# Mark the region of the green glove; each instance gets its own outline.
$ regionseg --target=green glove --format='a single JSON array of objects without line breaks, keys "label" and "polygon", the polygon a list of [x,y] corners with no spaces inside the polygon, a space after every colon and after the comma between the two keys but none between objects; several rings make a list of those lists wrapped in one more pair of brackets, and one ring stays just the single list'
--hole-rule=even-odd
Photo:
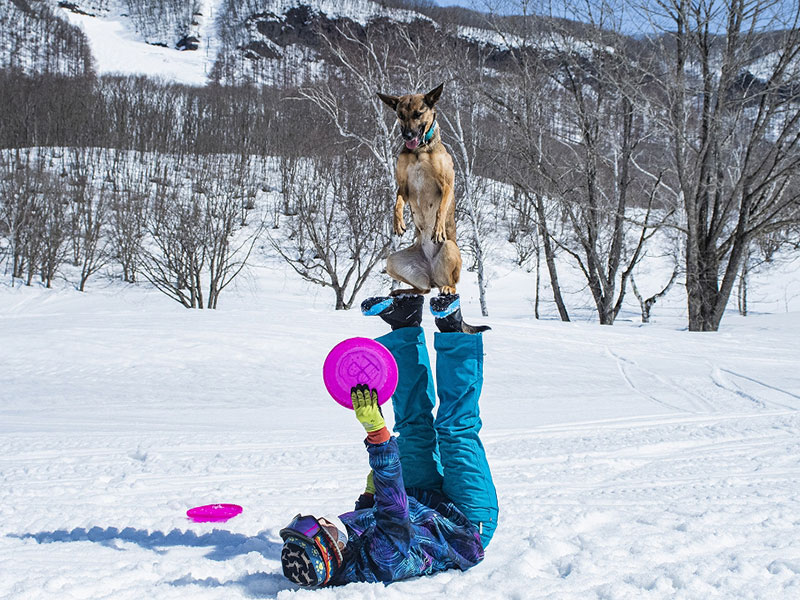
[{"label": "green glove", "polygon": [[365,493],[370,494],[375,494],[374,473],[371,469],[367,478],[366,484]]},{"label": "green glove", "polygon": [[368,433],[380,430],[385,427],[385,422],[378,404],[377,390],[369,390],[368,386],[360,384],[351,389],[351,397],[356,417]]}]

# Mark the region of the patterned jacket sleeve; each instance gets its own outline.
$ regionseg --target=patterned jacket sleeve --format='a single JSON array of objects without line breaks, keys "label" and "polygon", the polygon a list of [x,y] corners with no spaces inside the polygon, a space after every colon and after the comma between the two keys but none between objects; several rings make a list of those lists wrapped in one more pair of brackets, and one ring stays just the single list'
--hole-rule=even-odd
[{"label": "patterned jacket sleeve", "polygon": [[391,437],[388,441],[380,444],[367,444],[370,465],[374,472],[375,494],[375,514],[376,528],[383,534],[375,536],[372,543],[377,546],[372,549],[375,557],[384,557],[384,567],[391,567],[391,563],[401,559],[408,555],[412,533],[409,515],[409,506],[403,480],[399,451],[395,438]]}]

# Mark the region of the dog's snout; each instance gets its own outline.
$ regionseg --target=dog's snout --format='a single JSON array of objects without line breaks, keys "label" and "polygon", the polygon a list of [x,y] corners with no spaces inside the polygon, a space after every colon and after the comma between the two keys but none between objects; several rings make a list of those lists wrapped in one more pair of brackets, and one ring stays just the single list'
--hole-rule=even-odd
[{"label": "dog's snout", "polygon": [[416,132],[406,129],[402,129],[402,137],[406,140],[410,140],[415,138],[416,136]]}]

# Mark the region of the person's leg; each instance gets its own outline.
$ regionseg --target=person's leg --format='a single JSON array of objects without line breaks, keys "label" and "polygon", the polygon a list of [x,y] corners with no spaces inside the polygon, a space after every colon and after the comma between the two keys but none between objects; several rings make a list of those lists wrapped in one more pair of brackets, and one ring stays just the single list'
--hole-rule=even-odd
[{"label": "person's leg", "polygon": [[398,383],[392,402],[395,418],[394,430],[399,434],[398,442],[405,486],[436,490],[441,490],[442,476],[436,433],[434,429],[432,412],[435,402],[433,376],[422,327],[401,327],[375,340],[389,349],[398,364]]},{"label": "person's leg", "polygon": [[443,491],[478,528],[485,548],[493,536],[498,516],[498,501],[490,470],[479,434],[482,425],[478,405],[483,379],[483,347],[481,334],[451,333],[435,333],[435,348],[437,352],[436,383],[440,404],[435,424],[439,444],[440,458],[443,469]]}]

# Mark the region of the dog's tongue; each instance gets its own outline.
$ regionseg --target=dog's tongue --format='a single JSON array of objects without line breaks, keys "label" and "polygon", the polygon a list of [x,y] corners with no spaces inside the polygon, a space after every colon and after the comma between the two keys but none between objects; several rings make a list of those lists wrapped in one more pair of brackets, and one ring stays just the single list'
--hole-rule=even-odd
[{"label": "dog's tongue", "polygon": [[412,150],[416,149],[419,145],[419,143],[420,143],[418,138],[414,138],[414,139],[406,141],[405,144],[406,148]]}]

